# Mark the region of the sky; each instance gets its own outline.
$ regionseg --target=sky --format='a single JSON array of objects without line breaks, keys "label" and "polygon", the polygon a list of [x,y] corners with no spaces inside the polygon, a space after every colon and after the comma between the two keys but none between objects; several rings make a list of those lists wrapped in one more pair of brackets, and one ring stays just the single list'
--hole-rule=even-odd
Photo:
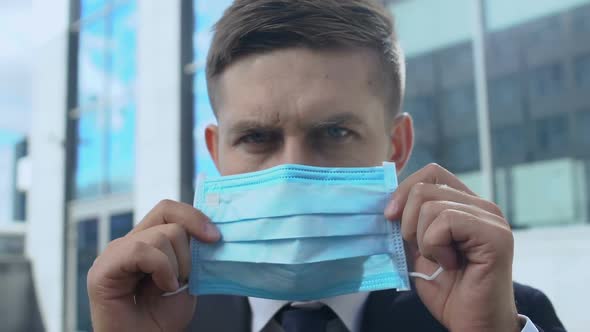
[{"label": "sky", "polygon": [[31,91],[31,59],[30,52],[32,45],[30,18],[31,14],[31,2],[24,0],[0,0],[0,145],[11,144],[27,133],[30,127]]},{"label": "sky", "polygon": [[30,129],[31,99],[31,63],[32,33],[30,21],[31,17],[31,2],[26,0],[0,0],[0,225],[11,220],[13,175],[12,171],[13,163],[13,153],[12,146],[26,136]]}]

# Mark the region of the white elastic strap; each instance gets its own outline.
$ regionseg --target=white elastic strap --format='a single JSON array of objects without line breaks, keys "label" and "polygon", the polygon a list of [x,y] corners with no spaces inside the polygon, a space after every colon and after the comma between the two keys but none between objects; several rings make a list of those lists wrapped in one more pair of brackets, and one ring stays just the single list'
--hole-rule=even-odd
[{"label": "white elastic strap", "polygon": [[431,281],[437,278],[444,270],[441,265],[431,276],[422,273],[416,272],[410,272],[409,274],[411,277],[425,279],[423,280]]},{"label": "white elastic strap", "polygon": [[167,297],[176,295],[188,289],[189,285],[187,284],[172,292],[167,292],[161,295],[163,297]]},{"label": "white elastic strap", "polygon": [[[429,281],[435,280],[444,270],[442,267],[440,267],[431,275],[430,276],[422,273],[416,272],[410,272],[409,274],[410,276],[416,278],[420,278]],[[162,297],[167,297],[176,295],[188,289],[189,285],[187,284],[186,284],[175,291],[162,294]]]}]

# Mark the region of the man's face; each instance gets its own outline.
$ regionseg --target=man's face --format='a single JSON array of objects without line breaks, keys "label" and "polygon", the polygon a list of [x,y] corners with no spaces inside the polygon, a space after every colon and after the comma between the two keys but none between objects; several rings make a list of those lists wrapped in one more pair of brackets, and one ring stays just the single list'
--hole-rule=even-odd
[{"label": "man's face", "polygon": [[209,126],[206,133],[207,145],[220,173],[226,175],[255,171],[282,164],[290,163],[329,167],[358,167],[379,165],[386,160],[394,160],[400,168],[407,162],[412,143],[411,121],[406,114],[394,119],[379,85],[383,84],[377,74],[379,59],[372,51],[365,50],[337,51],[314,51],[303,48],[292,48],[246,57],[229,66],[219,78],[216,100],[219,126]]}]

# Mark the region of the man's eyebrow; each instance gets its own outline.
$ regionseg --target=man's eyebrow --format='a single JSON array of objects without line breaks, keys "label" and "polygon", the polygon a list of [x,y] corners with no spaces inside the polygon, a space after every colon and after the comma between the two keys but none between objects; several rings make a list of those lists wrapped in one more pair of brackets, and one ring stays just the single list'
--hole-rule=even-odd
[{"label": "man's eyebrow", "polygon": [[258,120],[242,120],[236,122],[230,126],[229,131],[232,132],[246,132],[256,130],[262,130],[269,131],[278,129],[277,126],[264,121]]},{"label": "man's eyebrow", "polygon": [[340,113],[318,121],[311,123],[310,127],[315,129],[319,129],[327,127],[348,124],[364,124],[364,121],[355,114],[353,113]]}]

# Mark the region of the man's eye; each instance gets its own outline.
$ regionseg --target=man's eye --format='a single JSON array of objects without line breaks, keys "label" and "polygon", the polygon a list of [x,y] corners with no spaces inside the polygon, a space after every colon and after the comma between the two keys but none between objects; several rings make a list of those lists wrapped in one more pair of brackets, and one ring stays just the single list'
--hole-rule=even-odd
[{"label": "man's eye", "polygon": [[352,133],[352,131],[348,129],[341,127],[329,127],[324,130],[324,136],[329,138],[340,139],[346,138],[350,136]]},{"label": "man's eye", "polygon": [[272,135],[268,133],[259,132],[255,132],[253,133],[247,134],[240,138],[239,143],[252,144],[264,144],[270,142],[272,139]]}]

